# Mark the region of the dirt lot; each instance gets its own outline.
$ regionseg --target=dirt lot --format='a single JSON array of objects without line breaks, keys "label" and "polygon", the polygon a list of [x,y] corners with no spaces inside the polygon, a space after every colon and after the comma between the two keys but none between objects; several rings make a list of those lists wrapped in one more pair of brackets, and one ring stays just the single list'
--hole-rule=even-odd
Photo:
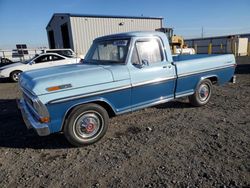
[{"label": "dirt lot", "polygon": [[250,187],[250,58],[241,58],[237,60],[240,65],[237,69],[237,84],[231,84],[221,87],[215,87],[211,101],[207,106],[198,108],[191,107],[185,99],[146,109],[113,118],[107,134],[102,140],[93,145],[80,148],[74,148],[70,146],[61,134],[57,134],[45,137],[39,137],[32,130],[27,131],[17,108],[14,98],[18,97],[17,85],[4,80],[0,80],[0,187],[92,187],[218,187]]}]

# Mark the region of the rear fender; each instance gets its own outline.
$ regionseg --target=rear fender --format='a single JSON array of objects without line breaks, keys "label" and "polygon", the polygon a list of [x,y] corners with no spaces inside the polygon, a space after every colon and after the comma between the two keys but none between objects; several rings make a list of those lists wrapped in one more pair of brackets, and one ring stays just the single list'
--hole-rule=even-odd
[{"label": "rear fender", "polygon": [[213,86],[214,85],[219,83],[219,77],[216,75],[205,75],[207,76],[202,76],[199,81],[197,85],[198,86],[203,80],[208,79],[212,82]]}]

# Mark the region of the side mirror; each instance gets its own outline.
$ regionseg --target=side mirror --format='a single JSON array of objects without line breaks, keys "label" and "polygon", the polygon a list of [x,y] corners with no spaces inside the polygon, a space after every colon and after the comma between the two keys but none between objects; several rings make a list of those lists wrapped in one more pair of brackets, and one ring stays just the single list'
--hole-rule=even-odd
[{"label": "side mirror", "polygon": [[149,64],[148,60],[143,59],[139,65],[139,63],[137,64],[138,63],[133,63],[134,66],[141,69],[142,68],[149,65]]},{"label": "side mirror", "polygon": [[34,61],[30,61],[29,64],[29,65],[33,65],[34,63]]},{"label": "side mirror", "polygon": [[148,60],[144,59],[140,61],[142,62],[141,63],[137,62],[136,63],[132,63],[134,66],[140,69],[144,67],[149,65],[149,64]]},{"label": "side mirror", "polygon": [[141,62],[142,66],[143,66],[147,65],[148,67],[149,63],[148,60],[144,59],[142,59],[142,64]]}]

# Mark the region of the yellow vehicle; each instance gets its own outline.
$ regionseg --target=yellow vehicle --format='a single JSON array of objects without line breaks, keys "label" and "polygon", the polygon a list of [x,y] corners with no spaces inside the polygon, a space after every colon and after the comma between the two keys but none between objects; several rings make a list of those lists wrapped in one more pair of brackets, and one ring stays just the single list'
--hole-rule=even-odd
[{"label": "yellow vehicle", "polygon": [[164,32],[167,36],[169,40],[170,46],[173,54],[182,54],[184,52],[186,54],[195,54],[195,50],[192,48],[188,48],[187,45],[184,44],[184,40],[182,36],[176,35],[173,34],[173,28],[161,28],[157,29],[157,31]]}]

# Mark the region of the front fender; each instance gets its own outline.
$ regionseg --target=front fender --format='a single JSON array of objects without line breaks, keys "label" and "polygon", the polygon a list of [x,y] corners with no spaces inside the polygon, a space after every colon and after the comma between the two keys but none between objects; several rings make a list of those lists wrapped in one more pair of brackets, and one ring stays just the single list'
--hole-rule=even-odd
[{"label": "front fender", "polygon": [[49,111],[49,112],[51,119],[51,124],[50,126],[51,132],[58,132],[62,130],[62,126],[68,113],[75,107],[83,104],[90,103],[105,104],[104,106],[109,108],[113,113],[114,114],[120,114],[122,113],[131,111],[131,87],[123,87],[118,90],[107,91],[105,92],[97,92],[97,93],[90,96],[85,95],[76,97],[68,97],[66,101],[66,99],[62,100],[52,101],[47,100],[49,95],[41,95],[45,100],[46,96],[47,96],[47,99],[44,101],[48,101],[46,105]]},{"label": "front fender", "polygon": [[111,113],[115,114],[116,115],[117,115],[117,111],[115,109],[109,101],[103,98],[98,98],[100,99],[85,100],[87,101],[77,103],[73,105],[65,112],[61,125],[60,131],[64,130],[63,129],[63,124],[64,126],[65,121],[72,110],[76,107],[80,105],[88,104],[89,103],[93,103],[97,104],[101,106],[105,109],[106,109],[109,114],[110,109],[111,110],[113,111]]},{"label": "front fender", "polygon": [[9,78],[12,71],[13,73],[13,70],[8,69],[5,69],[1,70],[1,75],[7,78],[8,76]]},{"label": "front fender", "polygon": [[[71,110],[77,106],[89,103],[95,103],[100,105],[106,109],[109,113],[111,110],[111,113],[115,115],[119,114],[121,110],[116,107],[111,101],[106,98],[100,97],[92,98],[88,99],[73,101],[68,101],[60,103],[51,103],[53,104],[48,103],[46,106],[49,112],[51,119],[50,125],[49,125],[51,133],[55,132],[59,132],[62,131],[64,123]],[[128,104],[128,107],[125,109],[130,109]]]}]

